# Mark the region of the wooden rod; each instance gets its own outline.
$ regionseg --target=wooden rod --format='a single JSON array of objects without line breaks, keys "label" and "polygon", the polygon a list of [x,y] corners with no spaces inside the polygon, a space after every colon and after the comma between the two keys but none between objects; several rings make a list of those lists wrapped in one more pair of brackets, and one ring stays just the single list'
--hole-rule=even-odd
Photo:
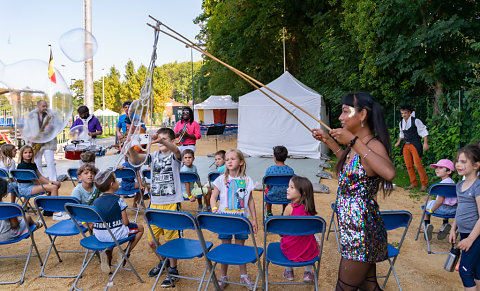
[{"label": "wooden rod", "polygon": [[[332,129],[322,121],[314,116],[310,113],[287,98],[276,92],[257,80],[245,73],[239,70],[220,60],[214,56],[207,52],[191,41],[166,25],[162,23],[161,24],[174,33],[186,41],[183,41],[176,37],[158,28],[147,23],[151,27],[158,30],[167,35],[183,43],[188,46],[193,48],[209,57],[223,65],[235,73],[240,76],[245,80],[248,79],[254,82],[260,86],[264,87],[268,90],[292,105],[296,107],[315,120],[321,124],[330,131]],[[298,120],[299,120],[294,114],[287,110],[288,112]],[[270,96],[261,90],[260,91],[264,94],[273,100]],[[149,17],[158,22],[160,22],[151,16]],[[256,86],[253,86],[258,89],[260,89]],[[279,105],[279,102],[274,101]],[[282,105],[281,107],[286,110]],[[306,126],[302,121],[301,123]],[[253,85],[251,81],[249,83]]]}]

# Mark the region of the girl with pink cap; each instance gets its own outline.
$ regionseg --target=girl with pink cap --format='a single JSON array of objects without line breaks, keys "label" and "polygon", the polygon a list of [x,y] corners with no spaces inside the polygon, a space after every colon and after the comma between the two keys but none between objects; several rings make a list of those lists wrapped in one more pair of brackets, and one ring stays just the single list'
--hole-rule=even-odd
[{"label": "girl with pink cap", "polygon": [[[434,226],[430,222],[430,217],[432,216],[427,213],[433,213],[443,215],[455,215],[457,206],[457,198],[446,198],[441,196],[437,196],[436,200],[433,200],[428,203],[424,220],[426,230],[429,241],[431,240]],[[442,179],[441,183],[455,183],[451,177],[454,172],[454,165],[452,161],[447,159],[441,159],[435,164],[431,164],[429,167],[435,169],[436,176]],[[437,238],[440,240],[445,238],[449,233],[451,226],[448,222],[448,218],[443,218],[443,224],[438,234]]]}]

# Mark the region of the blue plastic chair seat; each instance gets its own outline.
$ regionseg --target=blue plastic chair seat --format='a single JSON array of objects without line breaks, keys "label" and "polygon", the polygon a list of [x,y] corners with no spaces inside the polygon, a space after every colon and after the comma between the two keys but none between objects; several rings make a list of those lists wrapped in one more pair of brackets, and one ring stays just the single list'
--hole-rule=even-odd
[{"label": "blue plastic chair seat", "polygon": [[[249,263],[255,263],[257,260],[254,247],[234,244],[225,243],[218,246],[212,250],[207,253],[207,258],[213,261],[224,264],[233,265],[241,265]],[[260,257],[263,253],[263,248],[257,247],[258,253]]]},{"label": "blue plastic chair seat", "polygon": [[[72,220],[63,220],[49,227],[45,230],[45,233],[50,235],[57,236],[71,236],[79,234],[79,230],[78,229]],[[82,225],[82,231],[85,232],[87,231],[87,228]]]},{"label": "blue plastic chair seat", "polygon": [[[425,213],[427,214],[435,217],[444,218],[455,218],[455,215],[444,215],[433,213]],[[421,206],[422,210],[426,209],[425,208],[425,206]]]},{"label": "blue plastic chair seat", "polygon": [[[116,246],[115,242],[101,242],[93,235],[87,237],[80,240],[80,245],[90,250],[101,251],[105,249],[112,249]],[[119,244],[122,244],[129,241],[134,239],[136,235],[130,235],[130,236],[124,239],[120,240],[118,240]]]},{"label": "blue plastic chair seat", "polygon": [[290,200],[278,201],[273,201],[269,199],[267,195],[266,194],[264,200],[266,203],[275,204],[288,204],[292,202]]},{"label": "blue plastic chair seat", "polygon": [[398,256],[399,252],[400,251],[389,243],[388,244],[388,257],[391,258]]},{"label": "blue plastic chair seat", "polygon": [[120,187],[118,191],[115,192],[115,194],[120,195],[132,195],[137,193],[141,190],[139,188],[135,188],[131,190],[126,190],[121,188],[123,187]]},{"label": "blue plastic chair seat", "polygon": [[[18,242],[22,240],[30,237],[30,234],[28,232],[23,235],[13,240],[4,241],[0,241],[0,245],[3,245],[10,244]],[[32,225],[31,224],[30,229],[32,232],[36,229],[36,225]]]},{"label": "blue plastic chair seat", "polygon": [[278,265],[288,267],[301,267],[311,265],[318,261],[319,257],[317,256],[316,255],[314,259],[304,262],[296,262],[292,261],[287,258],[286,257],[281,250],[280,243],[281,242],[276,242],[272,243],[269,243],[267,248],[266,255],[266,259],[276,265]]},{"label": "blue plastic chair seat", "polygon": [[[200,241],[191,239],[181,238],[183,239],[178,238],[167,242],[165,244],[161,245],[156,249],[156,253],[165,257],[176,259],[191,259],[197,257],[203,257],[203,252],[202,247]],[[213,242],[205,241],[206,246],[209,251],[213,246]]]}]

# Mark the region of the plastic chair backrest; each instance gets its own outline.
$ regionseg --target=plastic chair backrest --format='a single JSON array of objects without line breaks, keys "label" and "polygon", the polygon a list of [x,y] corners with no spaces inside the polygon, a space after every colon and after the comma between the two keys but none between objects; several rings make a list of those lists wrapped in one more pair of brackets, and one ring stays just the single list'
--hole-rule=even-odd
[{"label": "plastic chair backrest", "polygon": [[134,170],[129,168],[125,168],[123,169],[118,169],[114,171],[116,178],[121,178],[119,179],[128,178],[136,178],[136,174]]},{"label": "plastic chair backrest", "polygon": [[66,203],[65,208],[72,218],[78,221],[80,221],[90,223],[99,223],[103,222],[96,208],[97,207],[91,206],[78,204]]},{"label": "plastic chair backrest", "polygon": [[67,174],[72,178],[78,178],[77,172],[78,170],[78,168],[71,168],[67,169]]},{"label": "plastic chair backrest", "polygon": [[17,180],[29,180],[38,179],[38,177],[35,171],[26,169],[14,169],[16,170],[11,170],[10,172],[13,178]]},{"label": "plastic chair backrest", "polygon": [[157,226],[164,229],[173,230],[196,229],[195,224],[195,218],[190,214],[185,212],[164,210],[156,209],[147,209],[144,214],[145,220],[148,224]]},{"label": "plastic chair backrest", "polygon": [[265,232],[272,233],[282,235],[309,235],[319,233],[324,233],[326,223],[324,219],[320,217],[316,216],[273,216],[268,218],[265,222]]},{"label": "plastic chair backrest", "polygon": [[78,204],[81,202],[75,197],[69,196],[39,196],[35,198],[34,202],[37,207],[47,211],[57,212],[61,212],[65,211],[65,204],[67,203]]},{"label": "plastic chair backrest", "polygon": [[263,177],[263,182],[262,180],[263,185],[276,186],[288,186],[290,179],[295,175],[269,175]]},{"label": "plastic chair backrest", "polygon": [[215,181],[215,179],[219,177],[222,173],[216,172],[210,172],[208,175],[208,181],[211,182]]},{"label": "plastic chair backrest", "polygon": [[411,221],[412,217],[411,213],[407,211],[383,211],[382,210],[381,215],[384,221],[385,227],[387,231],[393,230],[398,228],[403,227],[407,228],[409,225]]},{"label": "plastic chair backrest", "polygon": [[23,212],[21,207],[17,204],[13,203],[2,203],[4,202],[0,203],[0,220],[8,219],[10,218],[23,216]]},{"label": "plastic chair backrest", "polygon": [[196,182],[200,180],[200,179],[197,173],[193,172],[180,172],[180,177],[181,183],[185,183]]},{"label": "plastic chair backrest", "polygon": [[8,171],[3,170],[5,169],[0,169],[0,177],[3,178],[8,178],[9,176],[7,172]]},{"label": "plastic chair backrest", "polygon": [[199,213],[196,217],[199,224],[200,228],[210,230],[211,232],[224,234],[228,235],[241,234],[250,234],[252,231],[252,226],[249,220],[241,216],[224,214],[203,213]]},{"label": "plastic chair backrest", "polygon": [[151,170],[147,169],[143,169],[145,170],[141,170],[143,171],[141,172],[143,177],[147,179],[151,179]]},{"label": "plastic chair backrest", "polygon": [[455,198],[457,197],[456,190],[456,184],[438,183],[431,186],[430,185],[429,191],[429,195],[435,195],[444,197],[449,198]]}]

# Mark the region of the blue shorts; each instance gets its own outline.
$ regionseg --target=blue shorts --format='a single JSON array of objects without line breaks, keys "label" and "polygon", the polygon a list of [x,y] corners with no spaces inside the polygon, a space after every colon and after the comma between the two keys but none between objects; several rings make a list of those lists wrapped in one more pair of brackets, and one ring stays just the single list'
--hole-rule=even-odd
[{"label": "blue shorts", "polygon": [[19,194],[22,195],[31,195],[31,192],[34,186],[38,184],[32,183],[18,183]]},{"label": "blue shorts", "polygon": [[[231,240],[233,236],[232,235],[224,234],[218,234],[218,238],[221,240]],[[248,234],[235,234],[235,240],[247,240],[248,238]]]},{"label": "blue shorts", "polygon": [[[434,211],[434,213],[440,215],[444,215],[455,216],[457,206],[451,206],[443,204],[439,207],[439,208]],[[427,209],[431,209],[435,203],[437,201],[433,200],[429,202],[427,206]]]}]

